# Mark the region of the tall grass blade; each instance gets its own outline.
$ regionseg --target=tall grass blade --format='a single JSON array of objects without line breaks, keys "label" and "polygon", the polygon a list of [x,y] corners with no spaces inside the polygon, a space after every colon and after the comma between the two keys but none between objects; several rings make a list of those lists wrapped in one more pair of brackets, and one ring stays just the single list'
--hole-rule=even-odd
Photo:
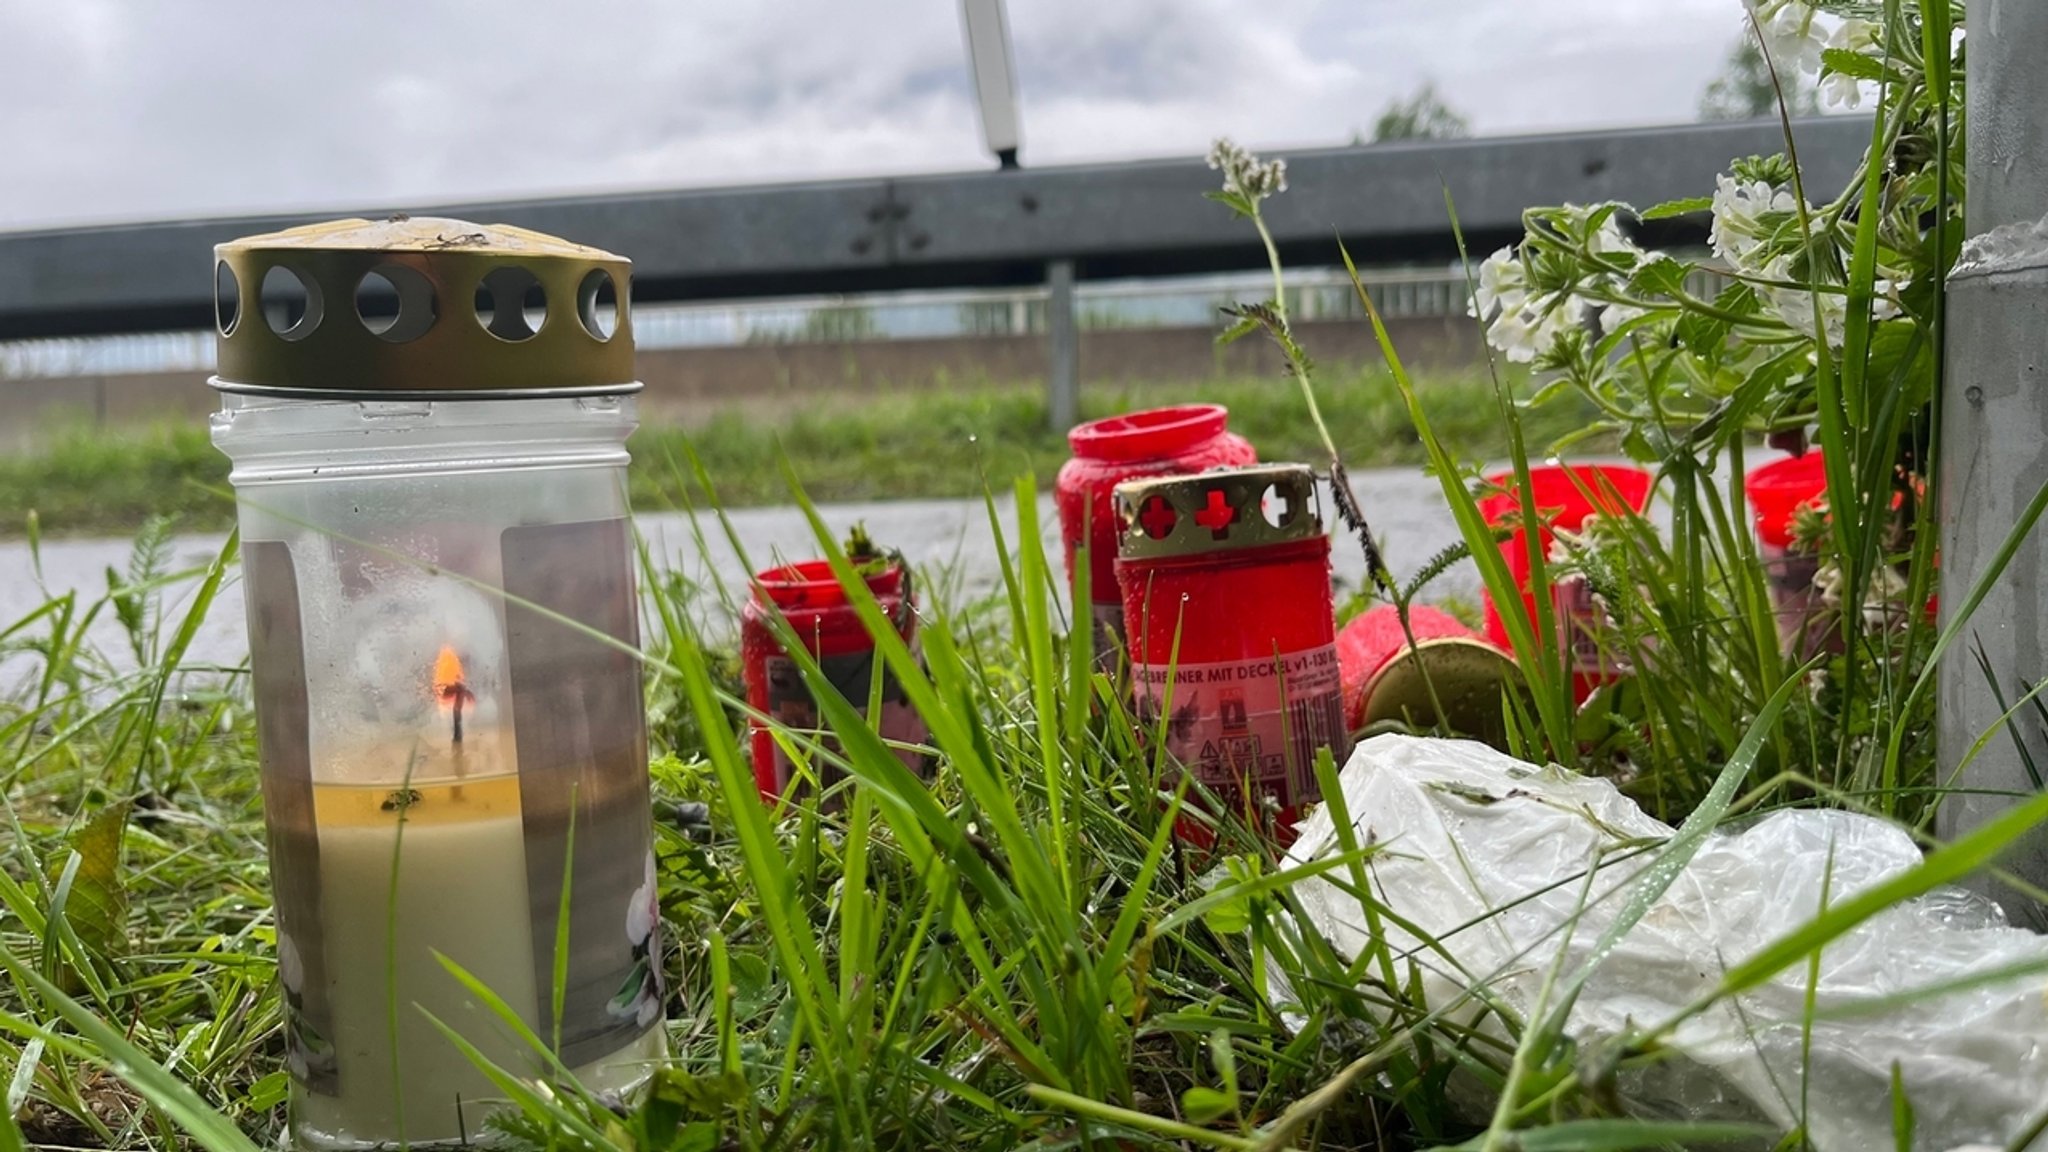
[{"label": "tall grass blade", "polygon": [[[258,1152],[258,1148],[235,1125],[96,1014],[75,1000],[0,944],[0,967],[35,993],[37,997],[91,1045],[91,1058],[105,1063],[108,1068],[209,1152]],[[7,1015],[8,1025],[28,1036],[41,1038],[54,1046],[62,1039],[37,1026]]]}]

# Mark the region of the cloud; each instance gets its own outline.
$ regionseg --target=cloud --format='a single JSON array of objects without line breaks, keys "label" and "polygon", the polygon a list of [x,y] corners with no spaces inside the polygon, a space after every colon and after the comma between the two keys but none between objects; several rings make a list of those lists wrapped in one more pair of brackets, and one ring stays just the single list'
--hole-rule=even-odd
[{"label": "cloud", "polygon": [[[498,197],[972,168],[984,165],[955,5],[945,0],[788,0],[751,4],[633,0],[450,2],[367,0],[309,6],[238,0],[172,5],[142,0],[0,5],[0,228],[259,210],[399,207]],[[1027,164],[1198,153],[1219,133],[1270,149],[1342,143],[1422,79],[1432,79],[1485,132],[1686,120],[1739,28],[1739,0],[1400,0],[1011,0]]]}]

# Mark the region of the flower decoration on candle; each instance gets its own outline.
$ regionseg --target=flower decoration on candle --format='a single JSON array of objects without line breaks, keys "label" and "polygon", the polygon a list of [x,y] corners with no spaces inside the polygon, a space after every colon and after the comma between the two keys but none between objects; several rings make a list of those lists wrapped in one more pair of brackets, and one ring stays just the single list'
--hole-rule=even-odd
[{"label": "flower decoration on candle", "polygon": [[659,967],[659,931],[660,917],[658,881],[655,857],[650,850],[645,859],[644,883],[630,897],[626,911],[625,931],[636,962],[625,983],[609,1006],[612,1016],[633,1020],[641,1027],[649,1026],[660,1016],[662,995]]}]

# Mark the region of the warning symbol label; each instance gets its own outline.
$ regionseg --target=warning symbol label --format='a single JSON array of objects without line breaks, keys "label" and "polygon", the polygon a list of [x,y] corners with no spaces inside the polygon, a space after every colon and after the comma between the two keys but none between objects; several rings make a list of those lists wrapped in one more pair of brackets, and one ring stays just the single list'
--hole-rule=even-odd
[{"label": "warning symbol label", "polygon": [[1162,715],[1167,752],[1209,787],[1221,793],[1248,786],[1276,798],[1283,807],[1295,807],[1321,798],[1314,774],[1316,752],[1326,747],[1340,765],[1349,752],[1349,737],[1343,721],[1339,663],[1334,645],[1275,659],[1183,664],[1170,668],[1141,664],[1132,666],[1135,712],[1149,734],[1159,730]]}]

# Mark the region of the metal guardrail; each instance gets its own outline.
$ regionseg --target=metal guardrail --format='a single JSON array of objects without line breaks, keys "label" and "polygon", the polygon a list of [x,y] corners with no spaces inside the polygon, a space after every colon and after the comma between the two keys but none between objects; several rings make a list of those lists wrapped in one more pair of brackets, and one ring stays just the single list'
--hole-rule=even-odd
[{"label": "metal guardrail", "polygon": [[[635,305],[737,298],[1044,285],[1056,321],[1047,325],[1053,412],[1067,410],[1078,383],[1072,307],[1077,282],[1261,269],[1267,257],[1244,222],[1204,198],[1218,179],[1201,160],[1180,160],[479,204],[412,210],[526,226],[632,256]],[[1444,198],[1451,196],[1474,255],[1520,234],[1522,213],[1531,205],[1619,200],[1643,206],[1704,193],[1734,157],[1785,150],[1776,120],[1456,141],[1415,141],[1289,154],[1290,192],[1268,205],[1267,225],[1290,266],[1327,265],[1340,238],[1361,265],[1446,262],[1457,254]],[[0,340],[202,328],[215,311],[209,267],[214,243],[338,214],[318,213],[0,234]],[[1868,143],[1868,117],[1825,117],[1795,122],[1793,132],[1810,187],[1839,187],[1848,181]],[[1640,239],[1656,245],[1704,239],[1697,215],[1649,225]]]},{"label": "metal guardrail", "polygon": [[[1218,179],[1201,160],[1191,159],[751,188],[717,189],[407,209],[534,227],[632,256],[636,303],[964,287],[991,288],[1043,284],[1050,261],[1073,260],[1078,281],[1260,269],[1265,258],[1249,228],[1203,196]],[[1445,194],[1453,195],[1467,237],[1477,249],[1519,232],[1522,212],[1530,205],[1625,200],[1642,206],[1706,192],[1733,157],[1784,149],[1775,120],[1507,138],[1406,142],[1290,154],[1290,191],[1269,204],[1268,224],[1292,265],[1332,265],[1340,236],[1363,266],[1454,259]],[[211,247],[231,238],[343,213],[281,215],[0,234],[0,338],[198,328],[212,321]],[[1844,183],[1868,143],[1867,117],[1801,120],[1794,129],[1811,187]],[[1654,240],[1702,237],[1697,219],[1661,225]]]},{"label": "metal guardrail", "polygon": [[[1003,290],[943,290],[867,296],[820,296],[759,301],[647,305],[634,311],[635,342],[641,350],[972,337],[1044,336],[1047,331],[1047,290],[1034,287]],[[214,333],[190,330],[0,341],[0,381],[150,373],[209,372],[214,368]],[[1081,332],[1133,328],[1220,328],[1222,305],[1264,298],[1270,291],[1270,278],[1262,273],[1081,285],[1075,290],[1075,323]],[[1363,276],[1384,316],[1393,317],[1449,316],[1464,312],[1467,289],[1462,273],[1450,271],[1370,271]],[[1288,273],[1290,314],[1304,320],[1359,318],[1361,313],[1348,278],[1338,269],[1305,269]]]}]

